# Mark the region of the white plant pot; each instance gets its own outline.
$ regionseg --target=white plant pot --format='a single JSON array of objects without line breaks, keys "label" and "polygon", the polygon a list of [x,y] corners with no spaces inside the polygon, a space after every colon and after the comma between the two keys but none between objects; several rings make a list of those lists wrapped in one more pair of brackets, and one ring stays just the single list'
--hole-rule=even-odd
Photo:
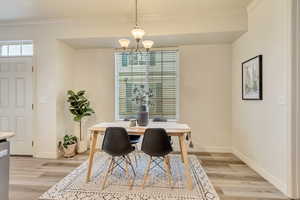
[{"label": "white plant pot", "polygon": [[64,156],[65,158],[69,158],[75,156],[76,152],[76,144],[71,144],[73,145],[68,145],[67,148],[63,147],[64,152]]},{"label": "white plant pot", "polygon": [[83,141],[79,141],[78,143],[77,150],[78,153],[83,153],[87,151],[87,143],[84,139]]},{"label": "white plant pot", "polygon": [[80,138],[80,125],[77,121],[77,123],[75,123],[74,129],[74,133],[78,138],[77,151],[79,153],[83,153],[87,151],[87,145],[88,147],[87,143],[84,126],[85,126],[85,120],[82,120],[81,128],[82,136],[81,141]]},{"label": "white plant pot", "polygon": [[77,121],[74,125],[74,134],[78,139],[79,141],[80,133],[80,126],[78,122]]}]

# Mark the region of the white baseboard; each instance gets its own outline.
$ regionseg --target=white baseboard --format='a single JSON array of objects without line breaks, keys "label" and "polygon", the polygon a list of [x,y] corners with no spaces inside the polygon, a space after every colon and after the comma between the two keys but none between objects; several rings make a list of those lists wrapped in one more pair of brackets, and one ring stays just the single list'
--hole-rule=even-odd
[{"label": "white baseboard", "polygon": [[271,174],[262,167],[255,161],[249,158],[245,155],[241,153],[241,152],[234,148],[232,148],[232,153],[235,155],[244,162],[251,168],[255,171],[272,184],[282,192],[285,194],[287,194],[288,193],[287,188],[287,184],[282,183],[280,180]]},{"label": "white baseboard", "polygon": [[35,156],[33,157],[40,158],[55,159],[58,158],[57,152],[37,152],[33,155]]}]

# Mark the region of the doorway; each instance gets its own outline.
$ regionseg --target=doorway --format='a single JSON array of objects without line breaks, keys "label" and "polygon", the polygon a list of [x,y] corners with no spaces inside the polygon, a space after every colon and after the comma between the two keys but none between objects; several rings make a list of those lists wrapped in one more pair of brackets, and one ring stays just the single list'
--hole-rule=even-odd
[{"label": "doorway", "polygon": [[13,131],[16,135],[10,139],[11,145],[11,154],[16,155],[33,155],[33,85],[33,76],[32,57],[4,57],[0,59],[0,131]]}]

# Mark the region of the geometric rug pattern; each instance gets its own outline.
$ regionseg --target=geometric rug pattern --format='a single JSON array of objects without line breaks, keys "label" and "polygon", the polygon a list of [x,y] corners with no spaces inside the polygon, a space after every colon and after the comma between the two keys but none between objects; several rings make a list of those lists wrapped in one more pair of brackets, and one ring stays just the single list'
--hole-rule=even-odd
[{"label": "geometric rug pattern", "polygon": [[[170,158],[172,177],[172,185],[170,186],[166,174],[158,167],[156,167],[150,171],[147,183],[144,189],[141,187],[143,180],[145,169],[150,157],[142,153],[137,153],[137,163],[132,155],[131,156],[135,170],[136,175],[135,177],[129,167],[127,175],[123,170],[116,168],[111,176],[108,178],[105,189],[102,190],[102,182],[109,163],[109,156],[103,152],[100,152],[95,154],[91,181],[87,183],[85,182],[87,170],[87,162],[85,162],[56,184],[39,198],[41,200],[220,200],[214,188],[197,158],[193,155],[189,155],[190,167],[193,183],[193,189],[189,190],[185,188],[185,182],[184,167],[180,155],[170,154]],[[127,186],[134,176],[134,182],[132,189]]]}]

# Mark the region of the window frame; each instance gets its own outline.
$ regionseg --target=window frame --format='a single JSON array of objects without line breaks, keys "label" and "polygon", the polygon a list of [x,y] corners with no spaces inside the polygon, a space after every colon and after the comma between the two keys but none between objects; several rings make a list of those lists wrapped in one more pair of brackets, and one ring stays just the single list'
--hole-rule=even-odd
[{"label": "window frame", "polygon": [[[10,40],[8,41],[0,41],[0,58],[12,58],[16,57],[14,58],[23,57],[33,57],[34,55],[34,47],[33,40]],[[10,55],[9,52],[9,46],[12,45],[20,45],[20,54],[18,55]],[[23,45],[27,45],[30,44],[32,45],[32,55],[24,55],[23,52]],[[2,46],[8,46],[8,50],[6,51],[8,51],[6,56],[2,56]]]},{"label": "window frame", "polygon": [[[172,122],[176,122],[180,120],[180,106],[179,108],[180,102],[180,63],[179,65],[180,59],[179,60],[180,54],[178,49],[177,49],[158,49],[152,51],[176,51],[176,115],[175,119],[168,119],[168,121]],[[119,111],[119,96],[120,92],[119,81],[119,73],[117,63],[118,62],[116,54],[121,52],[115,52],[114,54],[115,64],[115,68],[114,66],[115,72],[114,71],[115,77],[115,83],[114,87],[115,93],[114,99],[115,97],[115,107],[114,105],[115,111],[115,119],[116,121],[120,121],[124,120],[124,118],[120,118]]]}]

